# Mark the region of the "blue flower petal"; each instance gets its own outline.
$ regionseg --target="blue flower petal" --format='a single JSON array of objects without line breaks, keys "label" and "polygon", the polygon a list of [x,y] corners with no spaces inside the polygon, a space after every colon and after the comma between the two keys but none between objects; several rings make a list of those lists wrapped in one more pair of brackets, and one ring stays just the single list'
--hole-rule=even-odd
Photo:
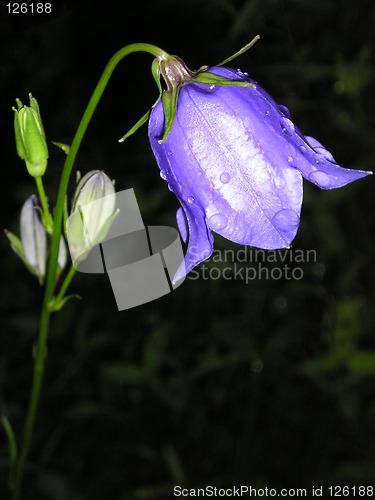
[{"label": "blue flower petal", "polygon": [[178,227],[182,239],[186,244],[188,237],[188,232],[189,230],[185,214],[182,208],[181,207],[177,210],[176,215],[176,219]]}]

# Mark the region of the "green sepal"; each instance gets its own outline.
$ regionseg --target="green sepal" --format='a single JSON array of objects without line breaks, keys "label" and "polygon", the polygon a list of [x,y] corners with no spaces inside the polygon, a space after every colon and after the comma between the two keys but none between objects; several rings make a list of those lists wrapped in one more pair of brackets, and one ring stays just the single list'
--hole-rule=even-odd
[{"label": "green sepal", "polygon": [[163,139],[159,140],[159,144],[165,143],[173,126],[175,119],[177,111],[177,103],[180,87],[181,86],[173,87],[172,86],[172,90],[164,91],[162,95],[162,100],[165,119],[164,126],[164,130]]},{"label": "green sepal", "polygon": [[256,85],[252,83],[244,81],[230,80],[215,74],[206,72],[202,72],[197,75],[192,82],[197,83],[210,85],[225,86],[234,86],[251,87],[256,88]]},{"label": "green sepal", "polygon": [[155,81],[157,85],[159,91],[159,95],[158,98],[153,107],[154,107],[161,97],[163,92],[160,80],[160,73],[161,75],[160,68],[160,63],[159,58],[155,58],[153,62],[151,68],[152,74]]},{"label": "green sepal", "polygon": [[22,243],[19,237],[14,234],[6,229],[4,229],[4,232],[10,243],[11,248],[14,252],[20,259],[24,261],[24,254],[23,250]]},{"label": "green sepal", "polygon": [[217,66],[221,66],[233,60],[241,55],[251,48],[260,38],[260,37],[261,36],[257,35],[246,45],[237,52],[223,61],[216,65]]},{"label": "green sepal", "polygon": [[31,93],[29,93],[30,107],[35,110],[36,114],[36,118],[38,122],[40,130],[44,133],[44,129],[43,124],[41,119],[40,110],[37,100],[33,97]]},{"label": "green sepal", "polygon": [[50,312],[57,312],[61,310],[68,300],[75,298],[81,300],[82,298],[80,295],[76,294],[71,294],[69,295],[64,297],[60,300],[58,302],[56,297],[53,297],[48,304],[47,307]]},{"label": "green sepal", "polygon": [[154,104],[151,109],[146,112],[137,122],[118,142],[123,142],[137,131],[148,119],[150,115],[152,109],[157,104],[160,99],[162,95],[162,87],[160,81],[160,68],[158,58],[156,58],[153,62],[151,67],[151,71],[154,79],[157,85],[159,92],[159,96]]},{"label": "green sepal", "polygon": [[[12,110],[14,111],[14,126],[15,136],[16,148],[18,156],[22,159],[25,160],[26,156],[26,152],[24,147],[19,121],[18,112],[13,106]],[[22,109],[22,103],[17,98],[17,103],[19,110],[20,108],[20,104]]]},{"label": "green sepal", "polygon": [[[18,98],[14,99],[16,100],[18,111],[22,108],[23,106],[23,105],[22,101]],[[15,108],[11,108],[14,109],[16,112]]]},{"label": "green sepal", "polygon": [[43,280],[40,276],[39,277],[35,271],[29,264],[26,260],[24,256],[24,253],[22,245],[20,238],[13,233],[5,229],[4,232],[10,243],[11,248],[16,255],[21,259],[25,266],[31,274],[38,277],[40,284],[44,283],[43,282]]},{"label": "green sepal", "polygon": [[137,122],[118,142],[123,142],[129,137],[135,133],[148,119],[150,114],[151,110],[148,110]]},{"label": "green sepal", "polygon": [[70,150],[70,146],[66,144],[59,142],[51,141],[52,143],[53,144],[62,150],[66,155],[68,154]]}]

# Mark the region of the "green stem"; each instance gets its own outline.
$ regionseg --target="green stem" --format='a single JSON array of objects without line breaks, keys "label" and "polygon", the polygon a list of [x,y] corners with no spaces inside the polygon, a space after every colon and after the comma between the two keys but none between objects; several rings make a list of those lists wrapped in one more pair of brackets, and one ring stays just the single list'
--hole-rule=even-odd
[{"label": "green stem", "polygon": [[[60,238],[64,207],[64,203],[70,176],[76,156],[85,133],[99,101],[117,64],[126,56],[135,52],[146,52],[156,57],[168,57],[168,54],[161,49],[152,45],[143,43],[136,43],[124,47],[114,54],[105,68],[88,104],[77,130],[65,162],[60,182],[54,217],[50,254],[44,299],[41,314],[39,332],[34,369],[32,386],[25,427],[24,439],[15,472],[15,486],[13,499],[18,500],[20,497],[25,463],[29,452],[43,375],[50,316],[48,305],[53,297],[54,291]],[[71,279],[74,273],[72,271]]]},{"label": "green stem", "polygon": [[55,303],[58,304],[60,303],[62,299],[63,299],[68,287],[69,287],[70,283],[73,278],[75,274],[76,270],[72,264],[71,266],[68,273],[65,278],[63,283],[55,299]]},{"label": "green stem", "polygon": [[40,321],[38,341],[37,345],[34,368],[33,379],[30,398],[27,414],[24,433],[24,439],[16,467],[15,476],[15,488],[13,494],[14,500],[18,500],[20,498],[23,474],[26,459],[29,451],[39,398],[44,368],[44,363],[46,352],[46,342],[48,334],[49,326],[50,313],[43,304]]},{"label": "green stem", "polygon": [[43,220],[46,230],[49,234],[52,234],[53,228],[53,220],[51,215],[49,211],[48,205],[46,199],[42,177],[39,176],[34,178],[37,186],[40,201],[41,201],[43,216]]}]

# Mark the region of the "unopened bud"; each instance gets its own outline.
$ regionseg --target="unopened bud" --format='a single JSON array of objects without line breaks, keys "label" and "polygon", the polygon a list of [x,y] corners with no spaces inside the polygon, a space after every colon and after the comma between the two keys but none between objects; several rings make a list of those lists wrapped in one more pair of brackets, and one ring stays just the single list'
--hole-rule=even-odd
[{"label": "unopened bud", "polygon": [[38,277],[40,283],[42,283],[46,272],[47,250],[47,234],[40,218],[40,211],[36,195],[31,195],[24,203],[21,210],[20,221],[20,230],[22,247],[25,262],[32,273]]},{"label": "unopened bud", "polygon": [[67,222],[67,234],[69,247],[73,262],[84,259],[92,248],[104,240],[111,225],[118,212],[115,212],[115,191],[112,180],[102,171],[95,170],[88,173],[81,178],[77,186],[72,205],[72,212]]},{"label": "unopened bud", "polygon": [[29,93],[30,102],[30,106],[24,106],[20,100],[16,99],[18,109],[13,108],[15,115],[14,123],[16,146],[19,157],[24,160],[29,174],[34,177],[39,177],[44,174],[47,166],[48,152],[47,144],[44,130],[40,114],[39,106],[35,98]]}]

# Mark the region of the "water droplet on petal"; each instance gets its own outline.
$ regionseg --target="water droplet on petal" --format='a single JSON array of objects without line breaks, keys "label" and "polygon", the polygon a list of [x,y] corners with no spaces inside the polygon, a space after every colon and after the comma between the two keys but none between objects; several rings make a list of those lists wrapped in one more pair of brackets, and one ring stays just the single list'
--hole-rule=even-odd
[{"label": "water droplet on petal", "polygon": [[281,113],[286,117],[288,118],[290,117],[290,113],[288,108],[287,107],[283,105],[279,105],[278,108]]},{"label": "water droplet on petal", "polygon": [[321,144],[317,140],[312,137],[308,136],[305,136],[305,138],[309,144],[317,154],[317,157],[323,161],[323,162],[327,160],[333,163],[336,163],[331,153]]},{"label": "water droplet on petal", "polygon": [[306,152],[306,147],[302,145],[299,147],[299,149],[301,152],[301,153],[305,154]]},{"label": "water droplet on petal", "polygon": [[220,230],[225,229],[228,224],[228,220],[226,216],[223,214],[218,213],[213,215],[207,220],[209,224],[212,229],[217,231]]},{"label": "water droplet on petal", "polygon": [[209,90],[214,90],[215,89],[215,85],[211,85],[209,88],[211,89]]},{"label": "water droplet on petal", "polygon": [[293,135],[295,131],[295,127],[293,123],[290,119],[285,117],[281,117],[280,120],[280,124],[283,132],[284,132],[288,135]]},{"label": "water droplet on petal", "polygon": [[292,156],[288,156],[287,159],[288,163],[291,164],[295,161],[294,160]]},{"label": "water droplet on petal", "polygon": [[167,180],[167,173],[165,171],[161,170],[160,172],[160,176],[163,180]]},{"label": "water droplet on petal", "polygon": [[321,157],[322,157],[323,162],[325,160],[327,160],[333,163],[336,163],[331,153],[323,147],[314,147],[315,151],[316,151],[318,156]]},{"label": "water droplet on petal", "polygon": [[270,115],[270,111],[267,110],[265,113],[266,116],[269,116]]},{"label": "water droplet on petal", "polygon": [[289,231],[294,229],[298,227],[300,218],[298,213],[291,209],[282,209],[276,213],[272,220],[273,223],[276,228],[283,231]]},{"label": "water droplet on petal", "polygon": [[172,151],[168,151],[167,155],[168,154],[170,157],[172,155]]},{"label": "water droplet on petal", "polygon": [[190,196],[187,198],[188,203],[193,204],[195,200],[194,197]]},{"label": "water droplet on petal", "polygon": [[317,170],[318,171],[313,171],[309,176],[309,180],[315,183],[324,188],[328,188],[331,187],[332,183],[330,178],[325,172]]},{"label": "water droplet on petal", "polygon": [[223,184],[227,184],[230,180],[230,174],[225,172],[220,175],[220,180]]},{"label": "water droplet on petal", "polygon": [[314,156],[316,156],[316,163],[325,162],[327,158],[322,154],[320,153],[318,153]]},{"label": "water droplet on petal", "polygon": [[276,176],[274,177],[273,178],[273,182],[275,187],[279,189],[283,189],[284,188],[286,183],[285,182],[284,178],[280,176]]}]

